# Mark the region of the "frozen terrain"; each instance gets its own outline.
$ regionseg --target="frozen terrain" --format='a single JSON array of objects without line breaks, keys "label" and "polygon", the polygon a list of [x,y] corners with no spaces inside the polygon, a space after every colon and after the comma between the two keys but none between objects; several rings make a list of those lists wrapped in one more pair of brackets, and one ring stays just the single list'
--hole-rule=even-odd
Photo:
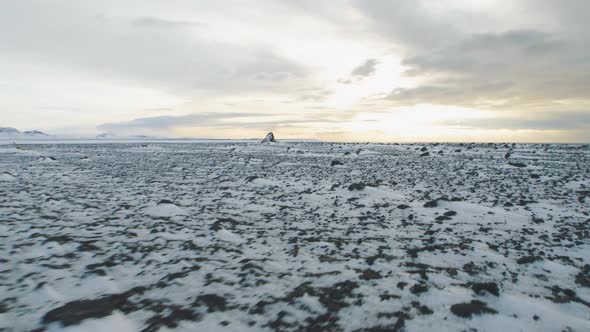
[{"label": "frozen terrain", "polygon": [[403,331],[590,331],[590,147],[581,145],[443,144],[405,145],[299,143],[267,144],[216,142],[196,144],[80,144],[0,146],[0,330],[11,331]]}]

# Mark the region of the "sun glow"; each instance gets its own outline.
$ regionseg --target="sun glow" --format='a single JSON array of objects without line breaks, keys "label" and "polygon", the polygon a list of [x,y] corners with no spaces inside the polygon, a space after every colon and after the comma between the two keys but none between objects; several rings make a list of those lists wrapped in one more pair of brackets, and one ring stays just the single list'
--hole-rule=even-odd
[{"label": "sun glow", "polygon": [[483,119],[491,116],[491,112],[459,107],[424,104],[411,107],[397,108],[393,108],[385,112],[359,113],[351,122],[346,124],[346,129],[357,133],[366,132],[375,133],[379,139],[410,141],[418,140],[422,141],[427,140],[443,140],[448,137],[462,133],[461,137],[465,137],[466,129],[452,123],[456,123],[460,125],[460,121],[471,119]]}]

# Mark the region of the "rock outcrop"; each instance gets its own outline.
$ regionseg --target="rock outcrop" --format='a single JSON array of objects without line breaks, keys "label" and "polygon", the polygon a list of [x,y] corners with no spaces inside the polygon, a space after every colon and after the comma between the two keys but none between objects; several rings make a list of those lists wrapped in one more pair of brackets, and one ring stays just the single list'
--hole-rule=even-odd
[{"label": "rock outcrop", "polygon": [[274,135],[272,132],[269,132],[266,136],[261,142],[262,143],[276,142]]}]

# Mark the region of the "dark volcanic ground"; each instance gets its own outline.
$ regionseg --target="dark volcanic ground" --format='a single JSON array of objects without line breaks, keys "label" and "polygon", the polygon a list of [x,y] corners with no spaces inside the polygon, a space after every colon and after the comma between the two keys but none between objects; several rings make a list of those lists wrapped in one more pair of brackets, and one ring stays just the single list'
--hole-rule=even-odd
[{"label": "dark volcanic ground", "polygon": [[260,144],[219,142],[206,144],[115,144],[0,146],[0,331],[50,330],[152,331],[177,329],[183,331],[462,331],[590,331],[590,147],[577,145],[435,144],[407,145],[301,143]]}]

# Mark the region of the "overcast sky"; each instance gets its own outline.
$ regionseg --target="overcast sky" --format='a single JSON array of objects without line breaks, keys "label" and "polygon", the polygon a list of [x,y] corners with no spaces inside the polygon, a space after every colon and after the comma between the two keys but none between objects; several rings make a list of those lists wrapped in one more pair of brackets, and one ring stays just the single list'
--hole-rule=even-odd
[{"label": "overcast sky", "polygon": [[42,130],[53,134],[84,135],[99,134],[181,136],[220,138],[262,137],[272,129],[278,138],[312,138],[343,141],[517,141],[590,142],[590,0],[532,0],[510,1],[482,0],[339,0],[329,1],[307,0],[230,1],[214,0],[112,0],[90,1],[68,0],[0,0],[0,126]]}]

